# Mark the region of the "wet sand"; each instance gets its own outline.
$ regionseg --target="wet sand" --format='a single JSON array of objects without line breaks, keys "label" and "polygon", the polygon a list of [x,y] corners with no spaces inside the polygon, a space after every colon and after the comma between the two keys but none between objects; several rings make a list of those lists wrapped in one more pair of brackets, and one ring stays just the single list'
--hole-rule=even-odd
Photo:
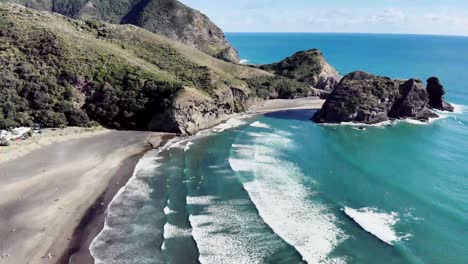
[{"label": "wet sand", "polygon": [[[101,228],[99,218],[103,223],[106,204],[132,174],[136,163],[143,154],[152,147],[149,141],[156,145],[161,142],[163,134],[148,132],[108,131],[108,132],[52,143],[32,151],[19,158],[6,161],[0,160],[0,219],[0,263],[68,263],[66,255],[78,251],[82,244],[74,241],[92,239],[94,233],[99,232]],[[95,223],[89,225],[89,221]]]}]

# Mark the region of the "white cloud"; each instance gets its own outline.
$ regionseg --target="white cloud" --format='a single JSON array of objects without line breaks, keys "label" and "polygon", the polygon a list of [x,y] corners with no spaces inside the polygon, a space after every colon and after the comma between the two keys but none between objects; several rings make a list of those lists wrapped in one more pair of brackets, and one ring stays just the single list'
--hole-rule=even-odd
[{"label": "white cloud", "polygon": [[453,5],[444,6],[442,2],[435,3],[428,0],[386,0],[382,2],[375,0],[376,4],[339,4],[331,0],[327,2],[316,0],[322,4],[315,3],[311,4],[301,0],[290,0],[286,5],[284,1],[274,0],[239,0],[239,2],[226,2],[222,4],[215,4],[211,1],[205,0],[196,0],[205,3],[199,5],[210,8],[204,10],[207,15],[225,31],[264,32],[357,32],[380,33],[406,33],[429,34],[468,35],[468,9],[458,8]]}]

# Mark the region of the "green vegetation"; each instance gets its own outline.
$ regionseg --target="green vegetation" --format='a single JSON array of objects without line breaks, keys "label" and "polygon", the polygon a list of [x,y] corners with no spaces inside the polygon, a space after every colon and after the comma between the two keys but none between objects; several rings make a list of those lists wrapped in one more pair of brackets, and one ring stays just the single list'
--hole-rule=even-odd
[{"label": "green vegetation", "polygon": [[239,58],[237,52],[229,54],[224,53],[223,50],[232,47],[225,37],[223,32],[205,16],[199,12],[175,0],[95,0],[91,1],[85,0],[0,0],[0,2],[11,3],[17,3],[25,6],[31,8],[56,12],[74,19],[98,19],[107,22],[117,24],[130,24],[138,26],[157,34],[162,35],[196,48],[212,56],[221,58],[228,61],[238,62]]},{"label": "green vegetation", "polygon": [[263,76],[261,77],[253,78],[245,80],[253,91],[256,96],[265,99],[277,98],[288,99],[292,99],[307,96],[310,89],[307,84],[302,83],[292,80],[277,76]]},{"label": "green vegetation", "polygon": [[264,70],[272,72],[278,75],[282,76],[302,82],[306,82],[310,79],[312,79],[319,74],[323,67],[322,62],[324,59],[322,53],[316,49],[311,50],[298,52],[280,62],[266,65],[262,65],[260,68]]},{"label": "green vegetation", "polygon": [[[147,129],[147,125],[154,116],[168,112],[180,91],[187,87],[195,88],[212,97],[216,97],[216,90],[234,86],[248,87],[253,91],[249,95],[264,98],[290,98],[307,95],[307,86],[281,77],[275,77],[260,70],[224,62],[182,44],[133,26],[114,25],[94,20],[80,21],[45,12],[41,12],[17,6],[0,4],[0,74],[0,129],[19,126],[30,126],[35,122],[47,127],[57,127],[66,125],[85,126],[95,122],[107,127],[125,129]],[[236,102],[238,110],[244,109],[241,102]]]}]

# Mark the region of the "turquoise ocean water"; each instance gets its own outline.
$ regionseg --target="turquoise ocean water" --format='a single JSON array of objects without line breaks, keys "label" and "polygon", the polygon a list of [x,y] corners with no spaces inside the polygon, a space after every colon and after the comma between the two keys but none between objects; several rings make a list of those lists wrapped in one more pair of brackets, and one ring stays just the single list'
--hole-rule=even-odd
[{"label": "turquoise ocean water", "polygon": [[243,58],[252,63],[267,63],[277,61],[299,50],[318,48],[322,50],[330,63],[344,74],[353,70],[365,70],[395,78],[419,77],[424,80],[433,75],[438,76],[446,87],[449,101],[457,104],[457,113],[439,113],[444,117],[429,124],[400,122],[391,126],[372,126],[360,131],[352,126],[325,126],[309,122],[314,110],[283,111],[259,116],[240,116],[223,125],[186,140],[169,142],[166,148],[156,153],[149,153],[140,162],[133,178],[114,200],[109,208],[105,229],[93,242],[91,250],[98,263],[373,263],[468,263],[468,38],[400,35],[314,34],[254,34],[232,33],[227,35]]}]

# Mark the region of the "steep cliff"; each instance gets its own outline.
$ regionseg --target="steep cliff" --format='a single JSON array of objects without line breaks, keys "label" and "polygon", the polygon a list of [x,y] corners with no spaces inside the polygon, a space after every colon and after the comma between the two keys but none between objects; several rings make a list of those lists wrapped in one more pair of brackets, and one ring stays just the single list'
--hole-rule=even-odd
[{"label": "steep cliff", "polygon": [[393,80],[387,77],[378,76],[363,72],[354,72],[345,76],[332,92],[320,111],[314,115],[313,120],[320,123],[330,123],[353,122],[373,124],[389,120],[408,118],[417,120],[426,121],[431,118],[438,116],[429,109],[429,96],[420,80],[412,79],[406,81],[398,80]]},{"label": "steep cliff", "polygon": [[72,19],[53,13],[35,10],[12,4],[0,4],[0,81],[0,128],[31,125],[36,122],[48,127],[71,125],[83,126],[95,122],[111,128],[165,131],[189,134],[210,126],[222,119],[228,114],[245,111],[252,101],[260,99],[301,97],[311,93],[307,85],[254,68],[229,63],[215,58],[186,45],[131,25],[117,25],[91,20],[85,21]]},{"label": "steep cliff", "polygon": [[36,9],[56,12],[72,18],[91,19],[96,19],[116,24],[131,24],[135,25],[198,49],[212,56],[228,61],[239,63],[239,57],[237,52],[228,41],[222,30],[218,27],[205,15],[175,0],[62,0],[0,0],[0,2],[7,2],[18,3]]},{"label": "steep cliff", "polygon": [[447,102],[446,102],[444,97],[445,97],[446,92],[439,79],[435,77],[432,77],[427,80],[427,87],[426,89],[428,93],[429,97],[429,104],[432,108],[444,111],[454,112],[454,107]]}]

